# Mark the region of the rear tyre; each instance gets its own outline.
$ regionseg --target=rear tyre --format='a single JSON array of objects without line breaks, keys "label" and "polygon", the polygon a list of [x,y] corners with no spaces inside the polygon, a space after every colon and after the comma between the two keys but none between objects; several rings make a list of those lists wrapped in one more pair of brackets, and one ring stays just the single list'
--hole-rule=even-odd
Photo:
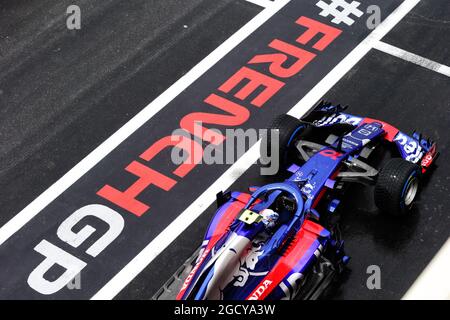
[{"label": "rear tyre", "polygon": [[420,169],[417,165],[400,158],[393,158],[388,161],[380,172],[375,188],[375,203],[380,210],[391,215],[398,216],[403,216],[409,213],[412,206],[418,194],[420,179]]},{"label": "rear tyre", "polygon": [[[293,154],[295,154],[295,146],[297,141],[311,132],[311,127],[308,123],[298,120],[298,119],[286,114],[282,114],[275,118],[269,127],[267,134],[262,140],[260,150],[261,157],[260,160],[260,165],[263,167],[273,167],[272,161],[274,161],[271,154],[272,146],[278,151],[279,159],[278,157],[279,164],[278,168],[286,168]],[[278,140],[274,131],[274,130],[278,130]]]}]

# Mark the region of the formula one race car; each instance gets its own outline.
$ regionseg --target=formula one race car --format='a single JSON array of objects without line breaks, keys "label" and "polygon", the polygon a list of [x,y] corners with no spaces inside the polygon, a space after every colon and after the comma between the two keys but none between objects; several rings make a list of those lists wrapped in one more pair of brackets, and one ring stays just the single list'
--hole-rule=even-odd
[{"label": "formula one race car", "polygon": [[[428,172],[438,155],[436,144],[416,132],[409,136],[385,122],[368,118],[363,118],[344,113],[345,108],[322,102],[302,121],[287,115],[282,115],[275,119],[266,137],[261,144],[261,154],[267,157],[260,162],[267,165],[269,150],[278,150],[281,167],[286,169],[293,174],[285,181],[250,189],[251,194],[237,192],[220,193],[217,198],[218,210],[208,228],[201,247],[156,295],[156,299],[175,298],[185,300],[221,299],[242,300],[317,299],[329,286],[333,279],[343,271],[349,259],[344,252],[343,244],[336,221],[333,217],[337,214],[341,198],[349,183],[357,183],[374,186],[375,203],[381,211],[397,216],[407,215],[418,193],[422,176]],[[373,166],[381,157],[385,160],[380,169]],[[375,156],[390,150],[390,158]]]}]

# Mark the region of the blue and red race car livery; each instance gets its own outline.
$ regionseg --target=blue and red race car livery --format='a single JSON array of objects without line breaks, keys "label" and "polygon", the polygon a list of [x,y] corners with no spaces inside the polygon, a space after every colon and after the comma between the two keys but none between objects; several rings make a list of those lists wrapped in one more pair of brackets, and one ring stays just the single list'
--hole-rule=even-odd
[{"label": "blue and red race car livery", "polygon": [[[351,115],[344,112],[345,108],[322,102],[302,121],[284,114],[275,120],[261,146],[262,149],[275,144],[279,149],[279,160],[282,167],[292,174],[282,182],[249,188],[250,193],[232,192],[218,194],[218,209],[208,228],[203,242],[182,282],[176,298],[197,300],[212,299],[252,300],[313,299],[320,297],[333,281],[344,269],[350,258],[345,253],[336,217],[339,213],[339,205],[347,187],[351,182],[374,187],[375,202],[380,210],[400,217],[408,214],[418,193],[422,176],[430,170],[438,155],[436,144],[415,132],[410,136],[389,124],[383,121]],[[376,155],[385,154],[389,149],[389,157],[381,162]],[[262,150],[261,154],[269,154],[268,150]],[[278,135],[270,134],[275,129]]]}]

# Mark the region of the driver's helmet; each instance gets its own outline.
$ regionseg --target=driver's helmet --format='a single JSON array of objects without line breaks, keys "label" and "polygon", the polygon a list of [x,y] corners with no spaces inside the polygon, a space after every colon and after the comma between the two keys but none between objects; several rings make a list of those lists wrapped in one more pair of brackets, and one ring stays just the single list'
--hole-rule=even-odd
[{"label": "driver's helmet", "polygon": [[271,209],[265,209],[260,212],[260,213],[263,218],[262,221],[267,229],[270,229],[274,228],[279,217],[279,214],[274,211]]}]

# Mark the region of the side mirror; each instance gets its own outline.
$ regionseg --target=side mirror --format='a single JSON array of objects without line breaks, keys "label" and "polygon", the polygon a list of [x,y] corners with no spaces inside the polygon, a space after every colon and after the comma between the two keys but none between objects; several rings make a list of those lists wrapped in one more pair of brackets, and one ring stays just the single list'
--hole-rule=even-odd
[{"label": "side mirror", "polygon": [[224,193],[221,190],[216,196],[216,200],[217,208],[219,208],[220,207],[231,199],[231,193],[232,192],[228,191]]}]

